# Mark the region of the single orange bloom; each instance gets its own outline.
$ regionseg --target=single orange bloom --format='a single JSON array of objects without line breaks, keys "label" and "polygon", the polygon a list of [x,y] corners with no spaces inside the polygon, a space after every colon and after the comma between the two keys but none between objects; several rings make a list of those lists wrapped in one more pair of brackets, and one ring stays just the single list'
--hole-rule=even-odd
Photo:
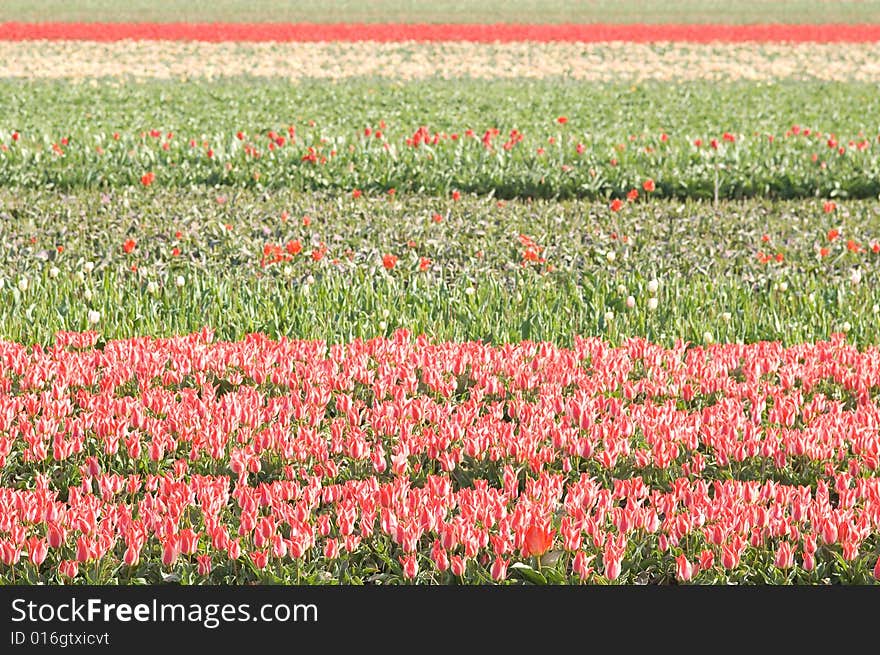
[{"label": "single orange bloom", "polygon": [[123,251],[127,254],[133,252],[136,247],[136,241],[132,239],[127,239],[123,244]]},{"label": "single orange bloom", "polygon": [[392,270],[396,266],[398,259],[396,256],[389,254],[385,254],[382,260],[384,268],[388,270]]},{"label": "single orange bloom", "polygon": [[528,556],[532,555],[539,556],[546,552],[552,544],[554,533],[542,526],[532,524],[527,530],[525,536],[525,541],[524,556]]},{"label": "single orange bloom", "polygon": [[833,242],[834,241],[840,236],[840,232],[836,229],[831,229],[827,234],[827,238],[829,242]]},{"label": "single orange bloom", "polygon": [[647,192],[652,192],[656,189],[655,184],[653,180],[649,178],[643,182],[643,189]]},{"label": "single orange bloom", "polygon": [[620,210],[623,206],[623,202],[619,199],[615,199],[611,202],[610,207],[611,211],[614,212],[620,211]]}]

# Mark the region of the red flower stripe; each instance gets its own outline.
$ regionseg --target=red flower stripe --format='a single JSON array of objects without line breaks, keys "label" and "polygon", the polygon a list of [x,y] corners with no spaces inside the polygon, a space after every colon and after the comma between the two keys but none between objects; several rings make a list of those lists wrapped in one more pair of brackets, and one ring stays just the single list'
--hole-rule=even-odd
[{"label": "red flower stripe", "polygon": [[393,42],[406,41],[434,42],[441,41],[495,42],[535,41],[540,42],[605,42],[609,41],[648,42],[677,41],[701,43],[716,42],[880,42],[880,24],[824,24],[802,25],[767,24],[744,25],[688,24],[444,24],[355,24],[264,23],[258,24],[207,23],[0,23],[0,40],[18,41],[31,40],[83,40],[96,41],[143,40],[272,42],[363,41]]}]

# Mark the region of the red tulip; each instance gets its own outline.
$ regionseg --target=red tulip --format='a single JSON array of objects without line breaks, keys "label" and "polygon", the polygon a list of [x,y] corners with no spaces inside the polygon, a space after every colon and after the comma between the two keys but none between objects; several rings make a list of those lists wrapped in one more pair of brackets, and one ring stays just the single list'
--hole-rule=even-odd
[{"label": "red tulip", "polygon": [[71,579],[75,578],[78,572],[78,562],[71,560],[64,560],[59,565],[59,574],[67,578]]},{"label": "red tulip", "polygon": [[48,553],[48,543],[44,540],[36,537],[32,537],[27,540],[29,557],[32,564],[36,566],[40,566],[46,558]]},{"label": "red tulip", "polygon": [[553,542],[554,532],[550,530],[545,526],[541,526],[533,523],[527,530],[525,534],[525,546],[523,549],[523,556],[527,557],[531,555],[540,556],[549,549]]},{"label": "red tulip", "polygon": [[212,557],[208,554],[202,554],[196,556],[197,564],[198,574],[202,576],[207,576],[211,574],[212,568]]},{"label": "red tulip", "polygon": [[676,557],[676,577],[680,580],[685,582],[691,580],[696,571],[696,567],[688,560],[685,554],[681,554]]},{"label": "red tulip", "polygon": [[584,551],[578,551],[575,555],[572,561],[572,569],[574,573],[578,575],[581,579],[586,580],[592,574],[593,570],[589,565],[593,558],[593,556],[587,556]]},{"label": "red tulip", "polygon": [[507,576],[509,561],[502,559],[499,554],[495,559],[492,565],[491,570],[492,578],[497,581],[503,581]]},{"label": "red tulip", "polygon": [[250,557],[257,569],[261,570],[265,568],[267,564],[268,560],[268,551],[253,551],[249,553]]},{"label": "red tulip", "polygon": [[400,556],[399,560],[403,568],[404,577],[412,580],[417,576],[419,568],[415,553],[404,556]]},{"label": "red tulip", "polygon": [[777,550],[774,563],[777,568],[784,569],[790,568],[793,564],[793,550],[788,542],[783,541],[779,546]]}]

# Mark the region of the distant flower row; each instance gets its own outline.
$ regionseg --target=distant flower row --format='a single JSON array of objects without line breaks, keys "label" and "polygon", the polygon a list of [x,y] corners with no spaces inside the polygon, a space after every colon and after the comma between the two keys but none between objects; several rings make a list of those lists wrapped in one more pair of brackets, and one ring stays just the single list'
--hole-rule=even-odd
[{"label": "distant flower row", "polygon": [[497,42],[570,42],[587,43],[620,41],[637,43],[656,42],[684,42],[699,43],[786,42],[843,43],[880,41],[880,25],[858,24],[762,24],[740,25],[705,24],[455,24],[335,23],[321,24],[299,23],[163,23],[45,23],[0,23],[0,40],[78,40],[101,41],[140,40],[170,40],[224,42],[272,41],[277,42],[360,41],[396,42],[405,41],[430,42],[438,41]]}]

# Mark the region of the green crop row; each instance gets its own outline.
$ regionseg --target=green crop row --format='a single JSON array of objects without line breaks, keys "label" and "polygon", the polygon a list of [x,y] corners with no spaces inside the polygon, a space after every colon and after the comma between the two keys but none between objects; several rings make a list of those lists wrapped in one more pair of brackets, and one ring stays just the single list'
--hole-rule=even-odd
[{"label": "green crop row", "polygon": [[639,334],[667,344],[681,338],[698,341],[812,340],[845,330],[857,343],[880,340],[876,289],[880,244],[880,206],[875,202],[848,202],[832,206],[816,201],[723,203],[717,209],[704,203],[633,202],[612,213],[603,202],[500,202],[470,195],[455,201],[402,195],[390,199],[258,191],[229,188],[181,191],[132,188],[110,192],[86,191],[75,195],[17,190],[0,193],[3,251],[0,257],[0,334],[9,339],[49,342],[56,330],[98,329],[108,337],[190,332],[209,324],[227,339],[253,332],[341,341],[405,328],[440,339],[481,339],[498,342],[538,339],[569,343],[574,334],[601,334],[615,341]]}]

